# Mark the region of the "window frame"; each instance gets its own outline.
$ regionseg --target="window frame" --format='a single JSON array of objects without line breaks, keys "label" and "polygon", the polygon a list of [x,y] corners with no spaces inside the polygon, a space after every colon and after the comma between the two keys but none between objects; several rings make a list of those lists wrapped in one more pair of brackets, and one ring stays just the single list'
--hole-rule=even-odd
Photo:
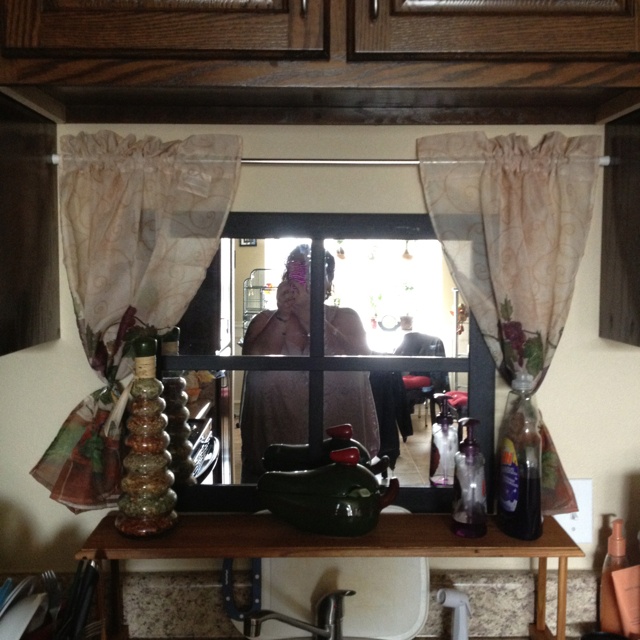
[{"label": "window frame", "polygon": [[[280,356],[254,356],[186,355],[165,357],[162,365],[165,370],[252,370],[257,369],[310,370],[309,432],[311,449],[318,448],[323,438],[322,409],[323,371],[366,370],[407,371],[422,365],[431,370],[468,373],[469,415],[479,420],[482,426],[475,434],[486,461],[487,502],[491,511],[494,491],[495,365],[472,314],[469,325],[469,357],[397,356],[324,356],[323,328],[324,282],[323,261],[312,261],[311,280],[311,322],[310,355],[298,357]],[[253,238],[302,237],[312,239],[312,252],[323,251],[324,238],[364,239],[436,239],[429,216],[422,214],[351,214],[231,212],[222,234],[223,238],[241,238],[249,235]],[[221,485],[178,488],[178,510],[183,512],[224,511],[252,512],[261,508],[255,485]],[[442,513],[450,511],[453,497],[452,488],[430,487],[401,487],[396,504],[417,513]]]}]

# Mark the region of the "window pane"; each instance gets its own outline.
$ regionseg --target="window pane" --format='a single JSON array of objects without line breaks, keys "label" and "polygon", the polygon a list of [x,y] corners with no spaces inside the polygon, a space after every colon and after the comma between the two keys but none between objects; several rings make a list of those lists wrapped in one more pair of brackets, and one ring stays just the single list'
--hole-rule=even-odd
[{"label": "window pane", "polygon": [[[184,367],[226,369],[229,382],[227,424],[233,426],[222,440],[221,464],[228,465],[222,476],[239,483],[242,392],[251,373],[263,388],[268,373],[291,393],[287,399],[299,402],[298,414],[308,412],[303,430],[308,427],[310,448],[318,454],[328,422],[346,422],[346,412],[332,412],[322,400],[326,389],[349,388],[331,381],[342,375],[367,381],[374,401],[379,433],[378,453],[388,456],[402,487],[400,503],[415,510],[440,510],[443,504],[451,504],[445,490],[428,488],[432,389],[419,386],[402,401],[395,400],[403,409],[391,418],[389,413],[390,391],[407,392],[403,374],[431,374],[434,380],[445,379],[451,388],[469,392],[469,408],[486,426],[483,450],[490,466],[487,471],[490,486],[493,440],[494,367],[479,332],[473,339],[474,323],[459,320],[459,298],[435,240],[427,217],[413,215],[231,214],[225,235],[234,236],[218,270],[223,273],[216,301],[221,321],[215,331],[227,337],[232,358],[205,357],[202,351],[192,351],[192,359],[180,359]],[[303,348],[277,356],[240,356],[249,322],[260,312],[277,313],[277,289],[285,272],[286,255],[301,242],[311,243],[320,254],[325,247],[336,266],[330,294],[324,301],[324,269],[311,278],[319,293],[311,292],[315,311],[323,310],[315,320],[310,314],[309,343],[331,325],[324,322],[335,310],[352,309],[365,334],[366,351],[375,355],[360,357],[323,355],[328,343],[317,337],[315,351]],[[428,343],[441,345],[415,363],[415,357],[393,356],[407,337],[429,337]],[[274,392],[267,394],[279,408],[283,406]],[[211,351],[222,355],[223,344]],[[311,393],[305,395],[306,384],[311,385]],[[298,435],[289,440],[301,444]],[[186,336],[190,328],[181,326]],[[361,238],[365,229],[369,238]]]}]

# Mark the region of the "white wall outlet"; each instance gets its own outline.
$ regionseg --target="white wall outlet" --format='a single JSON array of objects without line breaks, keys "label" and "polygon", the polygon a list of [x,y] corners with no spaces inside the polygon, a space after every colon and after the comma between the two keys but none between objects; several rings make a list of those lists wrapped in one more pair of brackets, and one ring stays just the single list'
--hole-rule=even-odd
[{"label": "white wall outlet", "polygon": [[593,518],[592,479],[572,479],[570,480],[578,505],[579,511],[574,513],[556,515],[555,518],[562,527],[570,536],[576,544],[590,544],[593,540]]}]

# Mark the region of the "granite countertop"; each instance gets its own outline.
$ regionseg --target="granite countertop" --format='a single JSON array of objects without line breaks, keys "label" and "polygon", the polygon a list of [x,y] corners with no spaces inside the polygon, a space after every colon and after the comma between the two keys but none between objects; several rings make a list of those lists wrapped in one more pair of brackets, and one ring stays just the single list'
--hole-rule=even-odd
[{"label": "granite countertop", "polygon": [[[220,576],[205,572],[157,573],[130,573],[123,576],[124,615],[132,638],[148,640],[175,637],[206,638],[220,640],[237,640],[244,637],[231,622],[224,611]],[[470,603],[469,636],[475,639],[486,638],[512,640],[528,637],[529,627],[535,616],[535,574],[529,571],[480,571],[430,572],[429,613],[426,624],[417,636],[421,638],[451,638],[452,611],[438,604],[435,595],[439,588],[456,588],[468,595]],[[590,571],[569,571],[566,638],[578,638],[585,633],[595,629],[597,617],[597,575]],[[555,634],[555,617],[557,602],[557,585],[555,572],[550,571],[547,592],[547,620],[551,631]],[[237,572],[235,596],[239,606],[244,606],[250,597],[249,578],[243,579],[242,572]],[[380,588],[385,588],[382,580]]]}]

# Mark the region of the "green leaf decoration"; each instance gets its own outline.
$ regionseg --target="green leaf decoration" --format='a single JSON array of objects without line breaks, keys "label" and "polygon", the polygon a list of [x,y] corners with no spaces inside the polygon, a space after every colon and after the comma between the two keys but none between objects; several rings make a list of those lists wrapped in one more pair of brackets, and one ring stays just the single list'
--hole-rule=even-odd
[{"label": "green leaf decoration", "polygon": [[542,341],[541,335],[538,331],[534,337],[527,339],[524,345],[523,354],[527,364],[527,371],[535,377],[542,371],[544,364],[543,342]]},{"label": "green leaf decoration", "polygon": [[112,389],[111,385],[107,385],[91,394],[95,400],[100,402],[105,405],[109,405],[113,403],[112,394]]},{"label": "green leaf decoration", "polygon": [[507,321],[512,320],[513,308],[510,299],[505,298],[504,302],[500,305],[500,313],[502,320]]},{"label": "green leaf decoration", "polygon": [[82,445],[81,452],[86,458],[90,460],[92,471],[94,473],[103,473],[103,467],[102,454],[104,446],[104,442],[96,432]]}]

